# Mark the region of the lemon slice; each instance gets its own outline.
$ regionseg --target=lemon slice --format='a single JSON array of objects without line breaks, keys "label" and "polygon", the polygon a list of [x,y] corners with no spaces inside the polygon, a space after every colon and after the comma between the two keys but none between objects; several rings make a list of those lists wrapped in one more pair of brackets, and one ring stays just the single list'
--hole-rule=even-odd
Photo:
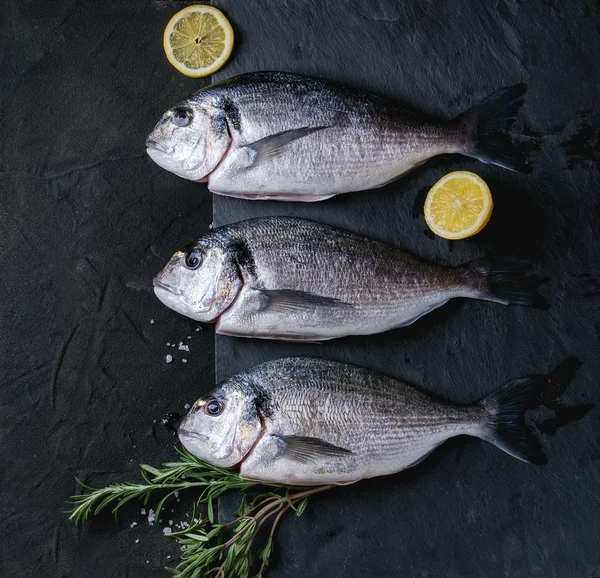
[{"label": "lemon slice", "polygon": [[221,11],[211,6],[203,5],[193,5],[185,8],[175,14],[169,22],[164,32],[163,40],[164,50],[169,61],[178,71],[187,76],[197,78],[211,75],[222,67],[230,56],[234,41],[234,34],[230,23]]},{"label": "lemon slice", "polygon": [[424,211],[425,219],[430,229],[437,235],[447,239],[464,239],[472,236],[481,231],[489,221],[493,207],[493,200],[488,186],[479,176],[471,172],[463,171],[456,171],[446,175],[441,179],[430,189],[425,202]]}]

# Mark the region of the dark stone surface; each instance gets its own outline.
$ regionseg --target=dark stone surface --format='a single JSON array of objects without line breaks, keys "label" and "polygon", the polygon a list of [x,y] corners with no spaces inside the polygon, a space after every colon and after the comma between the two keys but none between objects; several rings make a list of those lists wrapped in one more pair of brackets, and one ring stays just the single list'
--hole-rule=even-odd
[{"label": "dark stone surface", "polygon": [[[206,231],[211,219],[212,199],[193,183],[179,179],[156,166],[145,154],[144,138],[170,103],[201,85],[176,73],[163,56],[161,38],[174,7],[159,11],[152,2],[50,2],[14,0],[0,4],[0,122],[2,137],[0,148],[0,409],[0,520],[0,577],[54,578],[165,577],[165,567],[178,552],[176,545],[162,536],[162,524],[151,529],[135,504],[116,523],[109,512],[79,529],[65,515],[67,497],[76,492],[75,475],[92,486],[139,477],[139,462],[156,464],[175,457],[174,439],[159,422],[171,411],[182,412],[184,404],[196,398],[199,389],[214,382],[214,340],[211,326],[195,332],[197,324],[162,307],[151,291],[151,278],[190,231]],[[175,352],[165,344],[182,340],[190,344],[190,353]],[[176,360],[169,365],[164,360],[169,351]]]},{"label": "dark stone surface", "polygon": [[[212,199],[204,185],[187,182],[157,167],[144,155],[144,138],[164,110],[203,84],[177,74],[164,59],[160,38],[170,16],[188,2],[170,1],[55,2],[6,0],[0,4],[0,265],[2,271],[0,321],[0,461],[1,577],[161,577],[178,550],[156,527],[150,528],[135,504],[116,523],[108,513],[79,530],[64,515],[66,497],[76,491],[75,475],[91,485],[138,477],[138,462],[157,464],[174,456],[173,440],[159,422],[170,412],[179,412],[215,382],[212,332],[161,306],[150,291],[150,279],[177,246],[208,229]],[[354,2],[229,0],[220,4],[237,30],[233,59],[214,79],[252,70],[277,69],[316,75],[393,96],[434,115],[453,116],[502,85],[526,80],[531,87],[522,116],[524,133],[542,139],[533,174],[520,176],[459,158],[436,160],[394,185],[312,206],[215,199],[215,221],[220,224],[259,214],[302,215],[375,236],[433,260],[453,264],[494,249],[538,254],[552,310],[540,312],[481,303],[453,303],[402,332],[311,346],[219,338],[217,344],[218,378],[280,355],[304,353],[351,361],[400,377],[458,401],[478,397],[513,376],[546,370],[570,353],[585,362],[564,400],[571,406],[597,401],[600,276],[595,228],[599,220],[598,165],[588,160],[598,153],[599,7],[593,0],[563,4],[556,2]],[[539,576],[574,577],[599,575],[599,418],[597,411],[542,438],[551,463],[541,470],[522,464],[478,440],[454,440],[413,471],[340,489],[314,500],[300,520],[289,516],[280,530],[271,576]],[[462,167],[475,170],[490,182],[497,204],[487,230],[474,240],[452,244],[427,237],[420,207],[423,192],[446,171]],[[570,416],[541,413],[549,434]],[[190,353],[174,352],[165,343],[184,341],[191,334]],[[170,351],[176,361],[164,363]]]},{"label": "dark stone surface", "polygon": [[[492,252],[527,254],[539,258],[538,273],[550,280],[541,289],[552,305],[548,312],[472,301],[455,301],[406,329],[381,335],[310,345],[216,337],[217,378],[222,379],[262,361],[290,354],[309,354],[355,363],[407,380],[456,402],[476,399],[514,376],[549,370],[570,353],[585,362],[564,398],[566,405],[578,405],[598,399],[600,318],[598,285],[600,252],[596,235],[599,212],[598,126],[600,117],[597,95],[600,73],[597,65],[599,10],[596,2],[501,2],[279,2],[219,0],[218,4],[230,18],[238,35],[236,56],[214,79],[254,70],[285,70],[326,78],[394,97],[422,111],[445,118],[453,117],[500,87],[525,80],[530,88],[515,131],[536,139],[540,148],[530,175],[518,174],[458,157],[436,159],[401,180],[379,190],[347,195],[318,204],[254,202],[214,197],[215,226],[260,215],[291,215],[315,219],[388,241],[426,259],[453,265]],[[279,553],[270,576],[421,576],[425,577],[540,576],[565,577],[592,576],[600,574],[599,413],[596,408],[582,420],[540,436],[551,463],[542,468],[526,465],[482,442],[466,438],[453,440],[416,468],[395,476],[364,482],[319,496],[300,519],[289,516],[278,533]],[[471,240],[452,243],[427,236],[421,209],[425,192],[444,173],[458,169],[476,170],[490,185],[497,206],[486,231]],[[545,410],[531,416],[538,421],[555,420],[539,427],[547,433],[566,420]],[[233,504],[221,503],[221,515],[227,516]]]}]

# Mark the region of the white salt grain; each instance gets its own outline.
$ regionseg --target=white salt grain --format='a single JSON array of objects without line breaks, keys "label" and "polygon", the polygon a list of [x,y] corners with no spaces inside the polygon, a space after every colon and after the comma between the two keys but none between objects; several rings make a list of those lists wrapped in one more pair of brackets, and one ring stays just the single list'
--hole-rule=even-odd
[{"label": "white salt grain", "polygon": [[148,522],[150,526],[154,525],[155,518],[155,514],[154,510],[150,509],[148,513]]},{"label": "white salt grain", "polygon": [[146,514],[146,509],[144,508],[141,509],[141,514],[144,515]]},{"label": "white salt grain", "polygon": [[182,361],[181,359],[182,363],[187,363],[187,359],[182,359]]},{"label": "white salt grain", "polygon": [[141,540],[137,539],[135,541],[136,544],[140,542],[139,541]]},{"label": "white salt grain", "polygon": [[171,363],[173,360],[173,356],[171,354],[167,354],[166,357],[166,363]]},{"label": "white salt grain", "polygon": [[172,526],[173,524],[173,520],[169,520],[169,526]]},{"label": "white salt grain", "polygon": [[190,351],[189,346],[185,345],[184,345],[181,343],[180,342],[178,349],[181,351]]},{"label": "white salt grain", "polygon": [[[189,403],[188,405],[187,403],[184,405],[184,409],[188,410],[191,407]],[[175,493],[176,498],[178,495],[178,493]]]},{"label": "white salt grain", "polygon": [[132,522],[130,525],[131,528],[135,528],[133,527],[137,526],[137,522]]},{"label": "white salt grain", "polygon": [[150,322],[152,324],[154,324],[154,319],[151,319]]},{"label": "white salt grain", "polygon": [[164,535],[168,535],[171,534],[172,531],[170,527],[167,527],[163,528],[163,533]]}]

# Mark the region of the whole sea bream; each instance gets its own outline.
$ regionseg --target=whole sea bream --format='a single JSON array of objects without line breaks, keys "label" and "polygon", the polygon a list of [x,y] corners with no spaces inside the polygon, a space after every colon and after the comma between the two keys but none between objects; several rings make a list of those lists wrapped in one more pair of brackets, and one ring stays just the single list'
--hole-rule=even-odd
[{"label": "whole sea bream", "polygon": [[546,461],[538,441],[524,424],[524,412],[528,407],[539,405],[541,385],[548,382],[548,376],[533,376],[514,380],[478,401],[468,405],[457,405],[438,401],[410,386],[367,369],[321,359],[297,357],[270,361],[233,377],[217,386],[215,390],[195,403],[179,428],[178,435],[183,445],[193,454],[220,467],[239,468],[241,476],[255,480],[302,485],[351,483],[361,479],[395,473],[415,465],[448,439],[460,435],[475,436],[491,443],[518,459],[540,464]]},{"label": "whole sea bream", "polygon": [[213,230],[176,253],[154,280],[154,292],[164,304],[178,312],[201,322],[215,322],[217,333],[237,336],[292,340],[325,340],[350,335],[372,334],[408,325],[453,298],[461,297],[487,300],[504,304],[543,305],[543,299],[535,293],[535,280],[526,275],[527,264],[518,260],[499,262],[476,260],[457,267],[445,267],[423,262],[390,245],[343,230],[303,219],[280,217],[266,217],[239,222]]},{"label": "whole sea bream", "polygon": [[208,182],[208,189],[215,193],[251,199],[318,201],[343,193],[379,187],[396,179],[433,157],[441,154],[458,153],[511,169],[522,168],[523,163],[507,132],[514,121],[526,89],[523,84],[499,90],[483,102],[454,119],[444,122],[424,117],[402,107],[397,103],[371,94],[294,74],[279,72],[257,72],[238,76],[202,89],[165,113],[147,139],[147,152],[158,165],[186,179]]}]

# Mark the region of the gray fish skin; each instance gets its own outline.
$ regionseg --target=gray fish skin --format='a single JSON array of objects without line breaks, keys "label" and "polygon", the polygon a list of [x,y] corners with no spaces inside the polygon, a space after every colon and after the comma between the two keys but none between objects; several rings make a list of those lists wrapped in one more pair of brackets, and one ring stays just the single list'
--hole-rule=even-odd
[{"label": "gray fish skin", "polygon": [[203,89],[165,113],[147,139],[147,152],[156,163],[181,177],[197,181],[207,181],[209,190],[218,194],[251,199],[318,201],[338,194],[378,187],[396,179],[433,157],[441,154],[460,153],[509,168],[516,168],[517,161],[506,132],[514,120],[525,89],[522,85],[499,91],[486,102],[452,121],[440,122],[422,117],[380,97],[294,74],[277,72],[259,72],[238,76]]},{"label": "gray fish skin", "polygon": [[[519,379],[473,405],[453,405],[438,401],[410,386],[372,371],[340,363],[314,358],[281,358],[262,364],[222,383],[211,393],[196,402],[180,426],[179,437],[184,446],[194,455],[223,467],[238,467],[243,478],[257,480],[302,485],[351,483],[361,479],[396,473],[417,464],[447,439],[460,435],[475,436],[490,442],[519,459],[544,464],[544,455],[534,436],[521,426],[522,415],[533,395],[539,395],[537,380]],[[217,416],[206,412],[207,404],[219,403],[221,411]],[[509,433],[505,439],[500,432],[504,429]]]},{"label": "gray fish skin", "polygon": [[[490,281],[496,269],[478,261],[451,268],[424,263],[392,246],[339,229],[306,220],[282,217],[269,217],[243,221],[214,230],[175,254],[154,281],[156,295],[167,306],[198,321],[216,322],[217,333],[246,337],[294,340],[325,340],[350,335],[372,334],[407,325],[453,298],[464,297],[506,303],[531,304],[532,295],[527,288],[517,292],[521,272],[496,275],[494,285]],[[194,271],[185,263],[191,254],[201,262]],[[511,288],[509,293],[502,292],[505,286]]]}]

